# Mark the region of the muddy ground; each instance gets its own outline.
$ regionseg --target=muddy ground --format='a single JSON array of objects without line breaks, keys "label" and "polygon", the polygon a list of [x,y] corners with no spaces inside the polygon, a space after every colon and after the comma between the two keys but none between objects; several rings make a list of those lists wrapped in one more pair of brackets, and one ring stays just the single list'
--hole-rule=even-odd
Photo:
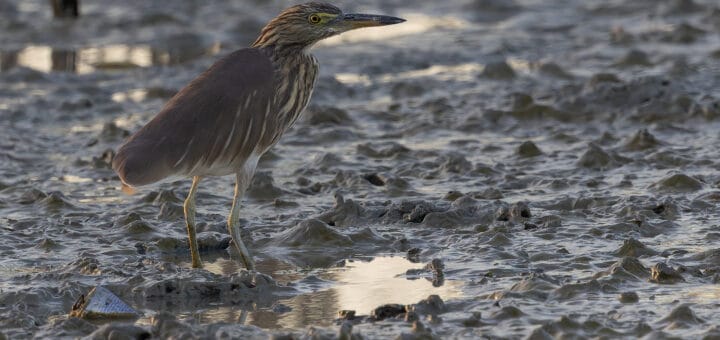
[{"label": "muddy ground", "polygon": [[[266,338],[270,336],[334,336],[343,331],[368,338],[411,337],[463,338],[642,337],[720,338],[720,210],[720,36],[720,5],[711,0],[567,1],[514,0],[358,1],[342,5],[346,12],[376,12],[407,18],[403,25],[360,31],[320,43],[313,51],[321,63],[321,77],[310,106],[301,120],[262,161],[241,213],[247,242],[262,274],[253,277],[239,268],[224,223],[231,204],[232,178],[204,180],[198,196],[200,239],[205,270],[191,270],[181,206],[190,183],[186,180],[144,188],[133,196],[124,195],[109,163],[114,150],[126,136],[151,118],[169,97],[220,56],[251,43],[261,26],[291,1],[85,1],[79,20],[53,20],[46,0],[2,1],[0,6],[0,338],[140,336],[218,338]],[[108,322],[67,317],[77,298],[99,284],[109,289],[141,314],[138,319]]]}]

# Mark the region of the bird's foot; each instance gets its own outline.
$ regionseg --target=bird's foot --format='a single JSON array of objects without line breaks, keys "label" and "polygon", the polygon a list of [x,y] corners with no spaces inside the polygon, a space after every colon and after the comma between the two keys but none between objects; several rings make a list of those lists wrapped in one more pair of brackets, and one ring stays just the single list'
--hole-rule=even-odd
[{"label": "bird's foot", "polygon": [[270,276],[254,270],[241,269],[237,276],[240,280],[240,281],[244,283],[246,287],[250,288],[254,288],[266,286],[274,286],[278,283]]},{"label": "bird's foot", "polygon": [[249,254],[246,255],[241,253],[242,263],[247,271],[251,272],[255,272],[256,271],[256,267],[254,262],[251,258]]},{"label": "bird's foot", "polygon": [[194,258],[192,260],[192,268],[197,269],[202,269],[203,267],[203,265],[200,259]]}]

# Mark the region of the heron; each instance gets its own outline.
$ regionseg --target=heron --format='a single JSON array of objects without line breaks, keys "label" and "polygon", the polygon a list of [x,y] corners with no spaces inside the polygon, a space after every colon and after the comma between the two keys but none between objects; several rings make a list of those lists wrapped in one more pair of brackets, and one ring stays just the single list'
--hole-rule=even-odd
[{"label": "heron", "polygon": [[241,200],[253,177],[260,157],[268,151],[295,122],[308,104],[318,77],[318,62],[309,50],[316,42],[354,29],[403,23],[404,19],[385,15],[345,14],[337,7],[328,3],[310,2],[287,8],[265,26],[251,47],[237,50],[221,58],[190,82],[168,101],[155,117],[127,139],[114,156],[112,166],[122,182],[122,186],[129,189],[176,177],[192,178],[190,189],[184,203],[184,212],[193,269],[202,267],[196,235],[196,196],[201,179],[205,177],[235,175],[235,184],[232,204],[227,222],[228,231],[246,269],[254,272],[255,264],[241,237],[241,229],[239,221]]}]

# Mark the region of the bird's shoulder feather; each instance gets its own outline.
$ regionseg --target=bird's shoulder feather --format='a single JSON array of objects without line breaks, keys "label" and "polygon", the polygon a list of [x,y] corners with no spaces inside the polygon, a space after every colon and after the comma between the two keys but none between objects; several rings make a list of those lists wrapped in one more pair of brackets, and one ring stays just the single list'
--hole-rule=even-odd
[{"label": "bird's shoulder feather", "polygon": [[223,174],[242,164],[253,152],[250,146],[255,145],[260,137],[261,121],[257,115],[266,112],[273,99],[275,86],[275,72],[272,61],[260,49],[249,48],[236,51],[220,59],[176,94],[153,119],[131,137],[119,150],[114,163],[114,168],[125,182],[131,185],[143,185],[174,175]]}]

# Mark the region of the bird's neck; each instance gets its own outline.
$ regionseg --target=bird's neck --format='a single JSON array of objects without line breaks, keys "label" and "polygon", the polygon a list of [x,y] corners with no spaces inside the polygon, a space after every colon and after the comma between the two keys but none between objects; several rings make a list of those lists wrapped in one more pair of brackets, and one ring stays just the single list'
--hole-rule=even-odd
[{"label": "bird's neck", "polygon": [[307,54],[309,49],[314,45],[315,41],[307,41],[292,39],[282,34],[281,30],[275,28],[271,25],[269,25],[264,28],[259,36],[253,44],[252,47],[266,50],[270,50],[277,55],[297,55],[300,53]]},{"label": "bird's neck", "polygon": [[314,58],[309,52],[307,47],[296,45],[272,45],[268,46],[253,46],[260,50],[269,57],[272,62],[277,65],[292,65],[302,61]]}]

